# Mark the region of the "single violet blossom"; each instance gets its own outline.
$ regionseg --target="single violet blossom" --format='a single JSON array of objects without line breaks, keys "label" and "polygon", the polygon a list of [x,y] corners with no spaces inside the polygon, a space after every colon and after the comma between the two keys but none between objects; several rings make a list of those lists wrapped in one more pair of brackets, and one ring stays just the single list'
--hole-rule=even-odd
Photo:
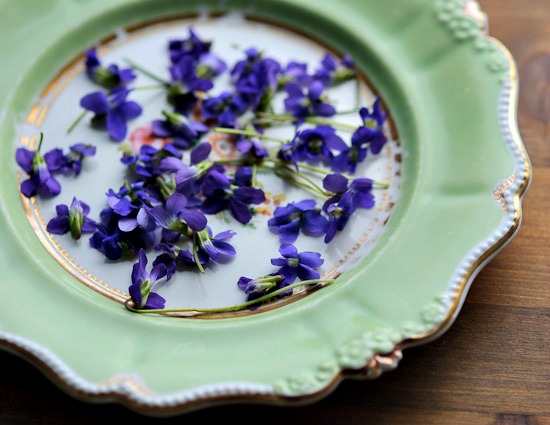
[{"label": "single violet blossom", "polygon": [[131,277],[132,283],[129,288],[129,292],[132,300],[138,308],[149,309],[160,309],[164,308],[166,300],[158,294],[152,291],[156,283],[161,279],[167,275],[166,266],[161,263],[153,266],[150,272],[147,272],[146,268],[148,261],[145,251],[143,249],[139,251],[139,261],[133,265],[132,273]]},{"label": "single violet blossom", "polygon": [[322,209],[328,212],[328,206],[338,203],[345,195],[347,204],[349,204],[349,209],[352,213],[358,208],[371,209],[375,203],[375,199],[372,193],[373,184],[373,180],[366,178],[359,178],[351,180],[338,173],[334,173],[326,176],[323,180],[323,188],[334,195],[326,201]]},{"label": "single violet blossom", "polygon": [[81,238],[82,233],[93,233],[96,229],[97,222],[87,217],[90,211],[90,206],[74,197],[69,208],[66,204],[60,204],[56,206],[56,210],[57,216],[51,219],[47,225],[46,230],[51,233],[61,235],[70,232],[73,239],[77,240]]},{"label": "single violet blossom", "polygon": [[316,208],[316,201],[312,199],[307,199],[297,202],[292,202],[285,206],[277,207],[274,212],[274,216],[268,220],[268,226],[270,230],[278,234],[281,242],[289,244],[295,242],[301,229],[304,234],[312,236],[321,236],[325,234],[328,227],[328,221],[321,213],[321,209]]},{"label": "single violet blossom", "polygon": [[249,106],[247,101],[242,94],[236,94],[229,92],[224,92],[217,96],[204,99],[201,106],[201,116],[206,120],[215,120],[219,127],[230,128],[235,128],[237,125],[237,118],[245,112]]},{"label": "single violet blossom", "polygon": [[279,251],[282,256],[281,258],[275,258],[271,260],[271,263],[276,266],[280,266],[280,268],[276,273],[283,276],[283,283],[287,285],[293,283],[297,276],[302,280],[319,279],[320,275],[316,270],[325,262],[321,257],[320,253],[309,251],[298,252],[297,248],[291,244],[282,244],[279,249]]},{"label": "single violet blossom", "polygon": [[82,165],[84,158],[94,156],[96,152],[95,146],[88,144],[78,143],[69,147],[69,153],[65,155],[61,149],[57,148],[53,149],[45,154],[44,158],[49,167],[48,167],[52,173],[60,173],[66,176],[74,175],[78,176],[82,169]]},{"label": "single violet blossom", "polygon": [[205,41],[200,38],[192,28],[190,28],[188,37],[184,39],[174,39],[169,41],[168,46],[170,60],[172,64],[176,64],[185,56],[189,56],[195,60],[199,60],[200,57],[210,51],[212,45],[212,41]]},{"label": "single violet blossom", "polygon": [[140,105],[135,102],[126,100],[130,90],[122,86],[114,88],[108,95],[99,91],[87,95],[82,98],[80,103],[83,108],[94,113],[92,120],[92,125],[97,126],[105,126],[111,138],[116,141],[121,141],[126,137],[128,129],[127,125],[127,121],[134,119],[143,113]]},{"label": "single violet blossom", "polygon": [[173,243],[177,241],[181,235],[191,235],[193,231],[197,232],[206,228],[207,220],[203,213],[194,209],[188,208],[187,203],[187,199],[183,194],[175,193],[167,199],[165,206],[155,206],[149,212],[156,222],[158,226],[162,227],[162,236],[165,242]]},{"label": "single violet blossom", "polygon": [[36,195],[51,197],[57,196],[61,191],[61,185],[55,178],[49,167],[54,167],[54,164],[49,164],[45,159],[40,152],[43,138],[43,134],[41,134],[38,148],[34,151],[19,147],[16,151],[16,160],[18,164],[28,175],[28,179],[21,182],[20,190],[23,195],[29,198]]},{"label": "single violet blossom", "polygon": [[213,86],[213,82],[207,78],[201,78],[197,75],[194,60],[191,56],[183,56],[179,61],[175,63],[170,67],[171,81],[167,95],[168,102],[174,106],[176,112],[184,115],[188,115],[196,104],[198,100],[197,92],[208,92]]},{"label": "single violet blossom", "polygon": [[[274,273],[272,274],[266,275],[259,278],[253,279],[243,276],[240,277],[237,283],[239,289],[243,291],[247,296],[246,300],[247,302],[255,300],[264,296],[282,287],[281,285],[283,277],[280,275]],[[250,310],[254,310],[260,307],[260,302],[249,307]],[[292,291],[286,291],[281,295],[289,295]],[[287,284],[283,286],[289,286]]]},{"label": "single violet blossom", "polygon": [[323,58],[320,66],[316,71],[313,76],[314,79],[321,82],[326,86],[333,86],[350,80],[356,77],[355,64],[351,56],[346,55],[339,61],[334,55],[327,53]]},{"label": "single violet blossom", "polygon": [[165,111],[161,111],[166,118],[165,120],[154,120],[152,123],[152,134],[157,137],[166,138],[172,138],[173,145],[179,149],[186,150],[195,145],[201,136],[209,130],[208,126],[200,122],[188,118],[181,114]]},{"label": "single violet blossom", "polygon": [[112,89],[118,86],[124,85],[125,86],[136,78],[136,76],[133,69],[120,69],[117,65],[113,64],[106,67],[102,65],[102,64],[98,57],[96,48],[92,48],[84,52],[86,72],[89,78],[96,83],[108,89]]},{"label": "single violet blossom", "polygon": [[224,174],[216,170],[212,170],[204,179],[202,187],[203,194],[206,198],[203,203],[201,209],[205,214],[215,214],[224,210],[229,209],[235,219],[241,223],[246,224],[252,219],[253,215],[248,205],[263,203],[266,199],[263,190],[253,187],[231,187],[231,183],[228,177]]},{"label": "single violet blossom", "polygon": [[290,82],[285,85],[285,90],[288,97],[284,100],[285,110],[293,115],[295,118],[302,119],[308,116],[313,115],[328,117],[335,115],[336,109],[331,104],[327,102],[326,96],[323,96],[324,87],[321,82],[315,80],[305,91],[298,83]]},{"label": "single violet blossom", "polygon": [[339,151],[343,149],[347,146],[343,140],[336,134],[336,130],[331,126],[325,125],[320,125],[314,128],[310,128],[300,131],[295,140],[295,156],[296,160],[311,163],[316,163],[321,162],[329,165],[334,155],[332,151]]},{"label": "single violet blossom", "polygon": [[196,233],[198,251],[204,253],[205,257],[217,263],[227,263],[232,257],[236,255],[236,251],[234,247],[226,241],[236,234],[233,230],[227,230],[213,236],[211,228],[208,226],[204,229]]},{"label": "single violet blossom", "polygon": [[343,231],[354,211],[351,200],[351,197],[347,191],[340,199],[338,202],[326,205],[325,210],[329,219],[329,223],[326,234],[325,233],[324,243],[328,244],[332,241],[338,231]]},{"label": "single violet blossom", "polygon": [[352,144],[363,147],[368,146],[369,151],[373,154],[378,154],[387,142],[387,138],[384,133],[382,127],[387,117],[387,113],[383,112],[380,104],[380,100],[378,97],[374,103],[371,112],[367,107],[362,107],[359,112],[363,125],[356,130],[352,137]]}]

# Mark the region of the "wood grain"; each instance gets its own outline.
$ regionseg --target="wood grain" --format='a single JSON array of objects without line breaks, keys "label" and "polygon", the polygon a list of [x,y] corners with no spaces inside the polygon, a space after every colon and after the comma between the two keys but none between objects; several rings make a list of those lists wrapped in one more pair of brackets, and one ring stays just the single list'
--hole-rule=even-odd
[{"label": "wood grain", "polygon": [[[344,381],[331,395],[312,405],[286,408],[252,405],[222,406],[190,413],[182,417],[164,419],[162,423],[212,423],[220,417],[227,421],[237,420],[265,424],[321,424],[494,425],[550,425],[550,214],[550,0],[480,0],[481,7],[489,15],[490,33],[508,47],[518,63],[520,82],[518,114],[519,128],[533,165],[533,183],[524,200],[523,222],[517,237],[477,276],[459,317],[447,333],[432,343],[407,350],[399,367],[374,381]],[[74,400],[59,390],[31,366],[14,356],[0,352],[0,423],[4,425],[35,424],[98,424],[106,419],[153,423],[156,419],[145,419],[118,405],[92,405]]]}]

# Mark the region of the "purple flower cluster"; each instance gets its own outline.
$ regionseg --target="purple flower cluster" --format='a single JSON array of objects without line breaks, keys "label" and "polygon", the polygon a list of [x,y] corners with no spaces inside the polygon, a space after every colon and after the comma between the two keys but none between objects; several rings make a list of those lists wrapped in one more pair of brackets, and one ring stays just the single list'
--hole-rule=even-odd
[{"label": "purple flower cluster", "polygon": [[[356,210],[374,207],[373,181],[367,178],[353,178],[340,173],[353,174],[368,155],[378,155],[387,141],[382,127],[387,117],[377,99],[371,108],[357,108],[361,122],[350,134],[349,141],[328,119],[338,113],[329,96],[332,87],[358,77],[354,63],[348,55],[340,59],[330,54],[323,57],[318,67],[310,72],[307,64],[296,61],[282,64],[255,47],[245,50],[242,58],[230,66],[212,51],[212,42],[203,40],[191,28],[186,38],[169,40],[167,48],[169,63],[166,78],[156,76],[138,65],[123,69],[114,64],[103,66],[95,49],[85,52],[86,72],[90,80],[103,88],[80,98],[80,106],[92,114],[91,126],[105,128],[113,141],[121,142],[127,138],[129,122],[142,114],[142,106],[129,99],[137,71],[157,81],[166,93],[166,107],[151,126],[152,136],[166,140],[162,148],[144,145],[136,153],[122,143],[121,163],[126,167],[126,180],[119,188],[106,190],[106,206],[101,211],[97,222],[88,217],[91,208],[75,197],[71,206],[59,204],[47,230],[56,234],[70,233],[75,240],[85,233],[92,233],[88,243],[111,261],[138,256],[132,272],[129,290],[134,307],[142,309],[162,309],[166,301],[152,289],[162,279],[170,280],[181,268],[204,272],[208,265],[229,263],[237,253],[229,241],[238,234],[232,230],[213,231],[208,216],[225,212],[240,226],[248,225],[254,217],[255,207],[266,201],[266,195],[257,179],[257,169],[268,170],[316,194],[322,201],[308,198],[277,207],[267,223],[269,229],[279,237],[279,256],[270,261],[277,268],[273,273],[254,279],[242,276],[237,286],[253,301],[277,291],[279,297],[291,295],[296,280],[315,281],[320,279],[319,269],[325,263],[319,252],[301,251],[294,245],[300,236],[322,238],[327,245],[343,230]],[[84,158],[95,154],[95,147],[78,142],[66,154],[59,148],[42,155],[38,150],[17,149],[16,160],[29,177],[20,185],[24,196],[56,196],[62,188],[54,175],[79,176]],[[227,140],[233,143],[239,157],[223,160],[214,159],[207,136],[212,131],[227,134]],[[287,125],[294,130],[291,140],[276,140],[265,131],[273,125]],[[231,88],[218,94],[211,94],[216,78],[225,73],[229,78]],[[156,252],[151,271],[147,271],[147,252]],[[274,98],[280,96],[283,113],[274,113]]]},{"label": "purple flower cluster", "polygon": [[24,148],[18,148],[16,152],[16,161],[21,168],[27,173],[28,178],[21,183],[21,193],[28,198],[38,195],[48,197],[53,197],[58,195],[61,191],[61,185],[54,175],[62,174],[66,176],[73,175],[77,176],[81,173],[83,158],[95,155],[95,147],[79,143],[74,145],[69,148],[69,153],[64,154],[62,150],[58,148],[54,148],[43,155],[40,152],[43,140],[43,134],[41,134],[38,148],[35,150],[31,150]]}]

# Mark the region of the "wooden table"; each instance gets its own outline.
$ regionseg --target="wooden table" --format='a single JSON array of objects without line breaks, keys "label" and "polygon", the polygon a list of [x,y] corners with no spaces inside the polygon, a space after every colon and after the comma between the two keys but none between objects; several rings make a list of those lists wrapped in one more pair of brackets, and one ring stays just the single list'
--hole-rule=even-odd
[{"label": "wooden table", "polygon": [[[234,419],[263,424],[420,424],[510,424],[550,424],[550,323],[548,319],[550,307],[550,0],[480,0],[481,7],[488,15],[490,33],[508,47],[518,63],[520,79],[519,127],[532,162],[534,181],[524,200],[523,224],[517,236],[475,279],[459,317],[447,333],[432,343],[407,350],[399,367],[374,381],[345,381],[330,395],[316,404],[300,407],[226,406],[193,412],[181,417],[166,419],[162,423],[213,423],[218,416],[226,422]],[[0,352],[0,424],[98,424],[108,418],[118,421],[128,420],[142,422],[143,418],[118,405],[92,405],[74,400],[58,389],[32,367],[15,356]],[[147,418],[149,424],[158,420]]]}]

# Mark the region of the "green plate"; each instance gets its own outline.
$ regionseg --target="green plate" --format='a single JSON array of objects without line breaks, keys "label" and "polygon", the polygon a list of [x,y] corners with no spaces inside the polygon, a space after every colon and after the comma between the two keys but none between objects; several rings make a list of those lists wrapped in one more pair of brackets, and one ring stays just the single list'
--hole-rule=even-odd
[{"label": "green plate", "polygon": [[[169,415],[220,403],[248,401],[282,404],[310,403],[329,393],[346,376],[372,378],[397,366],[403,349],[438,337],[454,322],[474,276],[517,234],[521,220],[521,200],[531,181],[531,167],[516,127],[517,73],[511,56],[499,43],[486,35],[484,17],[474,2],[455,0],[390,0],[383,2],[372,0],[229,0],[222,3],[210,0],[177,2],[166,0],[26,1],[2,0],[0,22],[0,46],[3,56],[0,84],[0,135],[4,153],[0,158],[0,269],[4,277],[0,290],[4,305],[0,312],[0,346],[29,360],[70,394],[88,401],[116,401],[145,414]],[[136,315],[59,266],[30,224],[20,197],[15,151],[28,126],[37,101],[51,95],[51,82],[87,48],[114,34],[128,34],[148,23],[198,15],[201,20],[215,19],[230,12],[297,32],[335,50],[350,53],[391,112],[400,145],[400,194],[383,231],[370,251],[332,285],[274,309],[255,314],[199,319]]]}]

